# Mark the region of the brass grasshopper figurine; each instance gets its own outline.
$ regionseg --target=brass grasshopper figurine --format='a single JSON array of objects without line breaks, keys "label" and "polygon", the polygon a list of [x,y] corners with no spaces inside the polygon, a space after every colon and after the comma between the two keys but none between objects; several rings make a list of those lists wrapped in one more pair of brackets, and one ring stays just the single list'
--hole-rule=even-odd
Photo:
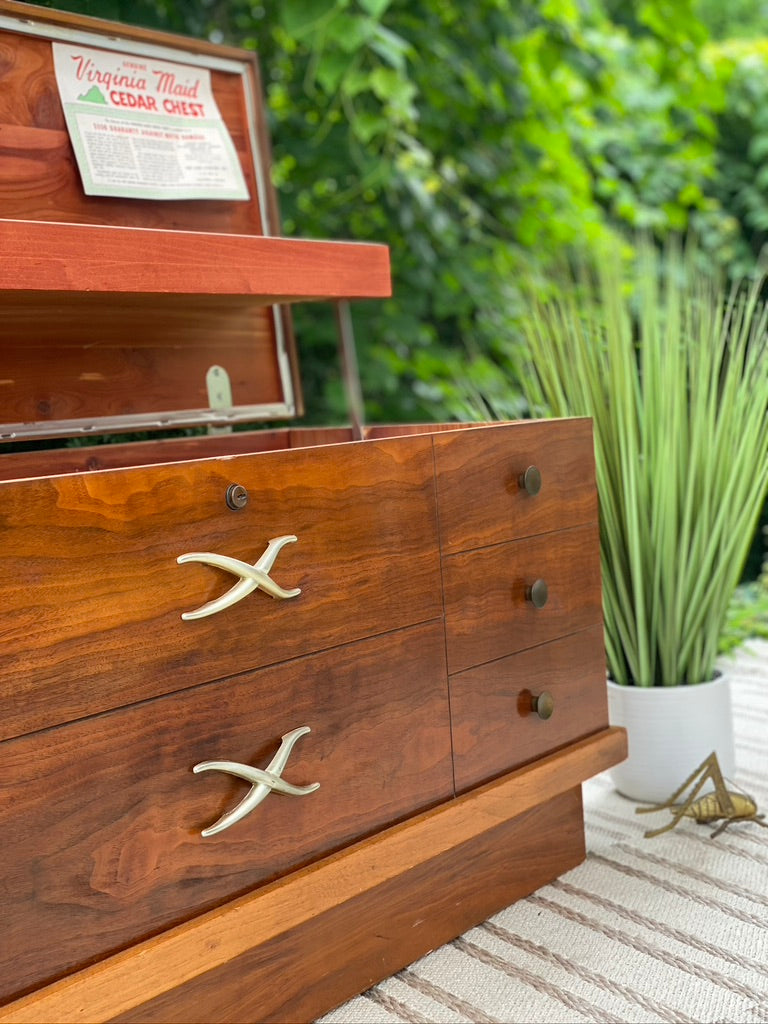
[{"label": "brass grasshopper figurine", "polygon": [[[650,813],[669,808],[673,816],[669,823],[659,828],[645,832],[645,838],[653,837],[673,828],[684,816],[695,819],[698,824],[710,824],[722,819],[722,824],[710,834],[713,839],[736,821],[753,821],[763,827],[768,827],[768,823],[763,821],[765,814],[757,814],[757,804],[748,794],[732,792],[727,790],[715,751],[702,762],[670,797],[666,802],[649,807],[637,808],[635,813]],[[708,779],[712,781],[715,790],[695,800]],[[676,803],[686,789],[695,783],[694,787],[681,804]]]}]

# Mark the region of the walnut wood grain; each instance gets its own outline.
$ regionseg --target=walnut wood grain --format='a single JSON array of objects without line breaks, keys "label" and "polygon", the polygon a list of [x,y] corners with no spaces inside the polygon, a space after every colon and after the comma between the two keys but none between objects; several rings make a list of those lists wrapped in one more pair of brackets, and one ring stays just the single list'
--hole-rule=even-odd
[{"label": "walnut wood grain", "polygon": [[[313,1021],[326,1011],[389,976],[580,863],[584,858],[581,794],[578,787],[509,821],[502,822],[458,850],[448,852],[355,899],[353,907],[340,905],[223,967],[112,1020],[121,1024],[183,1024],[202,1015],[209,1024],[250,1024],[254,1021],[294,1024]],[[465,880],[469,864],[472,875],[471,891]],[[329,972],[329,961],[339,966]]]},{"label": "walnut wood grain", "polygon": [[[479,427],[470,431],[444,433],[435,440],[441,543],[444,552],[450,553],[591,522],[597,520],[597,506],[591,421],[584,419],[514,422],[504,427]],[[521,489],[518,479],[531,464],[539,467],[542,479],[541,491],[533,498]]]},{"label": "walnut wood grain", "polygon": [[[426,807],[454,795],[442,625],[439,621],[305,658],[0,744],[0,777],[12,782],[0,810],[5,864],[11,867],[0,897],[4,939],[0,956],[0,999],[4,999],[154,933]],[[312,731],[296,743],[282,777],[299,787],[319,781],[320,789],[302,798],[271,794],[250,816],[219,835],[204,839],[199,834],[248,793],[248,784],[216,771],[193,776],[192,765],[205,760],[230,760],[265,768],[279,747],[281,734],[307,724]]]},{"label": "walnut wood grain", "polygon": [[[576,740],[607,727],[608,721],[603,644],[603,628],[600,624],[578,633],[460,673],[450,678],[451,714],[456,789],[461,792],[531,761]],[[531,710],[531,699],[546,691],[555,699],[552,717],[544,721]]]},{"label": "walnut wood grain", "polygon": [[[0,483],[0,517],[3,523],[3,548],[0,554],[0,600],[3,606],[4,657],[0,666],[0,731],[6,736],[46,726],[442,615],[431,441],[429,436],[211,459],[198,462]],[[279,601],[258,590],[225,612],[197,621],[181,621],[181,615],[224,593],[238,580],[225,571],[201,564],[175,564],[182,553],[212,551],[255,563],[271,538],[293,534],[299,538],[281,551],[271,576],[285,588],[301,587],[299,597]],[[244,485],[251,497],[247,507],[233,512],[225,504],[226,489],[233,483]]]},{"label": "walnut wood grain", "polygon": [[344,443],[353,441],[351,428],[327,428],[268,429],[199,436],[171,438],[153,441],[114,443],[82,447],[8,453],[0,455],[0,481],[74,473],[87,473],[105,469],[128,468],[189,460],[287,450],[295,448]]},{"label": "walnut wood grain", "polygon": [[[1,1009],[0,1022],[36,1024],[81,1020],[84,1006],[92,1021],[127,1018],[136,1009],[209,972],[216,971],[262,947],[279,948],[280,936],[290,932],[292,939],[277,961],[283,973],[277,986],[271,973],[265,984],[263,1009],[279,1016],[283,1004],[300,997],[297,988],[308,989],[321,979],[303,973],[300,956],[306,952],[315,971],[342,977],[345,963],[357,953],[341,934],[326,934],[327,941],[342,944],[334,966],[322,940],[318,942],[311,923],[340,907],[348,907],[347,927],[352,927],[360,903],[381,886],[386,896],[361,918],[361,932],[367,936],[362,952],[368,973],[345,977],[324,1008],[357,992],[393,969],[386,941],[386,915],[391,895],[407,875],[427,865],[425,882],[408,895],[415,926],[423,903],[441,898],[441,885],[446,876],[429,869],[445,856],[455,897],[472,910],[458,930],[488,914],[482,887],[472,886],[468,865],[479,866],[467,855],[476,841],[499,826],[576,787],[581,782],[626,757],[626,735],[623,729],[608,729],[433,810],[428,811],[240,899]],[[514,852],[519,842],[503,836],[500,845],[507,871],[517,878]],[[563,837],[558,835],[537,844],[536,860],[554,856]],[[257,985],[260,974],[240,978],[242,990]],[[531,889],[545,881],[532,866]],[[427,944],[439,928],[439,919],[428,926]],[[377,971],[373,951],[386,960]],[[307,1018],[322,1012],[319,1006],[306,1013]],[[511,890],[502,897],[507,902],[516,896]],[[520,841],[533,831],[524,827]],[[302,936],[310,937],[307,950]]]},{"label": "walnut wood grain", "polygon": [[428,431],[438,433],[448,431],[472,429],[478,427],[477,423],[452,422],[448,423],[412,424],[377,424],[366,427],[364,432],[366,437],[370,439],[379,439],[398,436],[410,436]]},{"label": "walnut wood grain", "polygon": [[[152,441],[113,443],[71,448],[56,448],[23,452],[0,452],[0,480],[88,472],[104,469],[127,468],[187,460],[320,446],[352,442],[355,438],[350,427],[298,427],[244,431],[228,434],[170,438]],[[430,434],[442,428],[453,428],[453,425],[425,424],[405,431],[395,427],[390,433],[383,427],[365,431],[365,438],[382,438]]]},{"label": "walnut wood grain", "polygon": [[[446,632],[449,672],[456,673],[602,622],[602,606],[598,525],[588,525],[451,555],[442,559],[445,601]],[[527,589],[542,578],[548,586],[548,598],[544,607],[536,608],[526,596]]]}]

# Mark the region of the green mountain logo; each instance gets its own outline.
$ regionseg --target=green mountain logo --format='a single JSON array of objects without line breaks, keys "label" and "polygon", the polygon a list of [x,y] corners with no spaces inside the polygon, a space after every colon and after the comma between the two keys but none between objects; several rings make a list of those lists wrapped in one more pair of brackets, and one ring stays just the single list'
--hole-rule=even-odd
[{"label": "green mountain logo", "polygon": [[98,86],[94,85],[85,93],[78,96],[78,101],[92,103],[107,105],[107,101]]}]

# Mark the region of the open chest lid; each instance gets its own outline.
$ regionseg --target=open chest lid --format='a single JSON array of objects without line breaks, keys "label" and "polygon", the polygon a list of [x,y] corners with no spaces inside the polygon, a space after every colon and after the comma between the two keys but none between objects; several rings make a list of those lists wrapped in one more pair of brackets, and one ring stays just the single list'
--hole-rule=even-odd
[{"label": "open chest lid", "polygon": [[292,418],[303,411],[288,304],[298,301],[388,297],[391,292],[388,251],[384,245],[280,238],[257,61],[253,53],[5,0],[0,0],[0,345],[0,441]]}]

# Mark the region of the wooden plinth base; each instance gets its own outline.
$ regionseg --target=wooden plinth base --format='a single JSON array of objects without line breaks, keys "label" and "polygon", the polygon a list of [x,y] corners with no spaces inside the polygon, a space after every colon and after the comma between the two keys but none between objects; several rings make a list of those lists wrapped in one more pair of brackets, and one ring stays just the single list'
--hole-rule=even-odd
[{"label": "wooden plinth base", "polygon": [[608,729],[466,795],[409,820],[248,895],[0,1009],[0,1023],[86,1022],[291,1021],[312,1020],[578,864],[584,856],[580,782],[626,757],[625,731]]}]

